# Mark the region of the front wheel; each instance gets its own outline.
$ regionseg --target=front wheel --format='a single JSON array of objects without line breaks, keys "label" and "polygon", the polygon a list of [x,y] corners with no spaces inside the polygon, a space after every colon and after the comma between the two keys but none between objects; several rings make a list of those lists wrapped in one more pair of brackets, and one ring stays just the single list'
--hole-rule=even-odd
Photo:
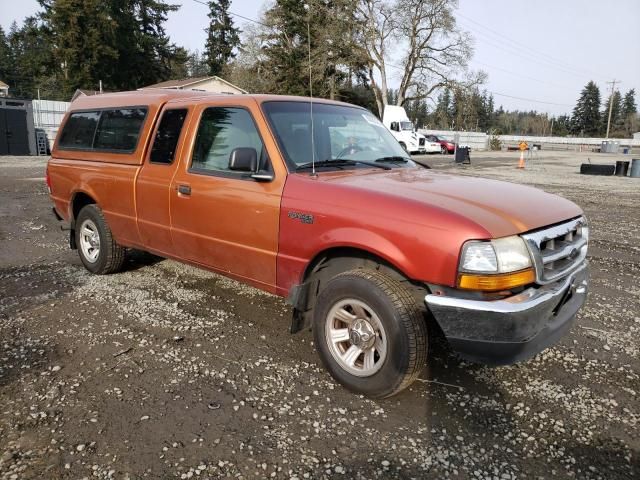
[{"label": "front wheel", "polygon": [[393,395],[410,385],[418,376],[426,362],[427,350],[427,333],[425,320],[411,292],[401,283],[378,271],[359,269],[339,274],[329,280],[319,295],[314,311],[314,337],[322,361],[334,379],[350,390],[370,397],[381,398]]}]

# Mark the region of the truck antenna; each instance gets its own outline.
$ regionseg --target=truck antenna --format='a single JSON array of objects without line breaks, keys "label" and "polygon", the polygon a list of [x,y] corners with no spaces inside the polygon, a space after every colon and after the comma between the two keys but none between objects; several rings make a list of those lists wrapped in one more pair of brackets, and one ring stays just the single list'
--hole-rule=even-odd
[{"label": "truck antenna", "polygon": [[308,51],[309,73],[309,80],[310,102],[310,121],[311,135],[312,165],[312,169],[311,176],[316,176],[315,165],[315,143],[313,109],[313,100],[312,77],[311,51],[310,24],[310,5],[305,3],[304,6],[308,13],[307,18],[307,29]]}]

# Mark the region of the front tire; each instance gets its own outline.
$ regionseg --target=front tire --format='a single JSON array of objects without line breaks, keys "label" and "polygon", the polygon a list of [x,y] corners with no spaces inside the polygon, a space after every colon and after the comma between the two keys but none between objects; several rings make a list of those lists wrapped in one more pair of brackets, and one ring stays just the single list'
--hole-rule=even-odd
[{"label": "front tire", "polygon": [[329,280],[318,296],[313,316],[314,337],[322,362],[333,378],[349,390],[375,398],[382,398],[394,395],[410,385],[419,375],[426,362],[427,352],[427,330],[425,320],[410,290],[403,284],[378,271],[358,269],[339,274]]},{"label": "front tire", "polygon": [[117,244],[113,238],[112,233],[105,219],[101,209],[94,204],[84,206],[79,213],[75,223],[75,239],[81,261],[87,270],[96,274],[107,274],[121,271],[125,258],[125,249]]}]

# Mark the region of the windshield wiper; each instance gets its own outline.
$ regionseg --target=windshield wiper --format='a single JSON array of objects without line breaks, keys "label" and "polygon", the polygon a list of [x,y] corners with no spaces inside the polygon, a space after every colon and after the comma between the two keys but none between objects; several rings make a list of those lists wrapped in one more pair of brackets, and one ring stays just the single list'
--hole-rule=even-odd
[{"label": "windshield wiper", "polygon": [[354,165],[358,163],[361,164],[386,170],[390,170],[392,168],[386,165],[382,165],[372,162],[362,160],[342,159],[326,159],[320,161],[304,163],[296,167],[296,171],[311,168],[315,165],[315,167],[334,166]]},{"label": "windshield wiper", "polygon": [[398,156],[384,156],[386,157],[381,157],[375,160],[375,162],[400,162],[407,163],[410,159],[406,157]]}]

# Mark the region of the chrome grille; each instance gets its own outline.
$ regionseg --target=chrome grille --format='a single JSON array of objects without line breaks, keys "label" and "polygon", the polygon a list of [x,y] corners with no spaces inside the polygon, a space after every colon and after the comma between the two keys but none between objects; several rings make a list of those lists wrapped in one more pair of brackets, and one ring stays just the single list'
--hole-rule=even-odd
[{"label": "chrome grille", "polygon": [[557,280],[569,274],[575,270],[584,262],[587,253],[588,235],[588,228],[584,216],[562,224],[532,232],[522,235],[526,242],[535,265],[537,280],[538,284],[547,284]]}]

